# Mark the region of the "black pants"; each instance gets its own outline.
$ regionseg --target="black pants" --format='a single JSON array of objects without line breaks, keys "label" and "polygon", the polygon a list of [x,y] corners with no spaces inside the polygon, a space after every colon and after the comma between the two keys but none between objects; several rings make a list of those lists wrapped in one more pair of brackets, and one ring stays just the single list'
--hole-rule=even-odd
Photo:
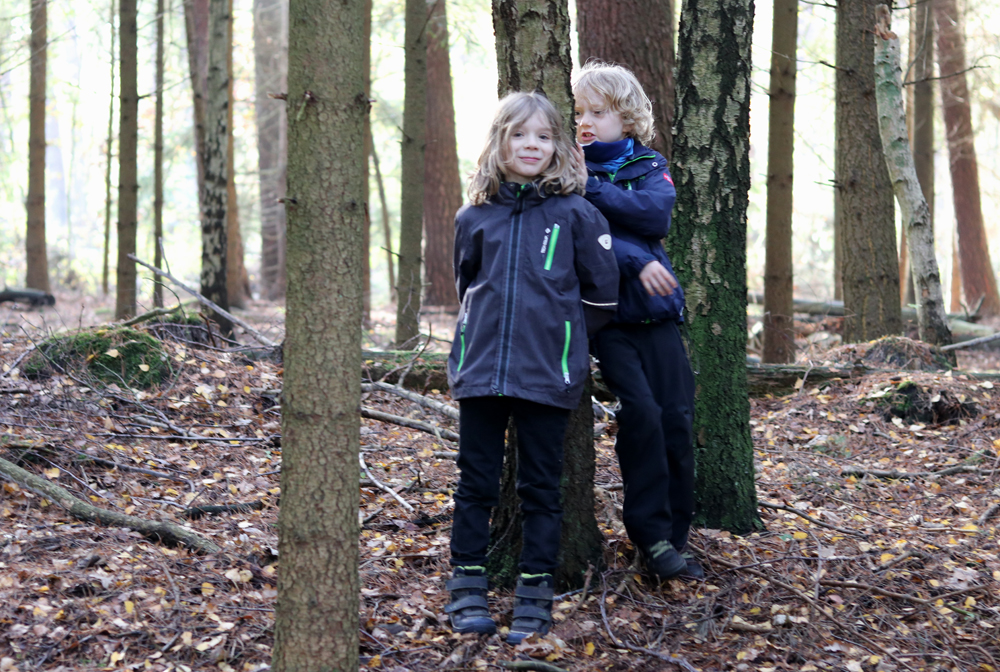
[{"label": "black pants", "polygon": [[694,380],[677,323],[668,322],[659,324],[617,325],[605,328],[595,338],[596,353],[604,381],[621,401],[616,446],[624,487],[623,517],[627,533],[634,544],[645,550],[660,540],[668,540],[680,551],[686,544],[694,510],[694,460],[692,438],[692,423],[694,399]]},{"label": "black pants", "polygon": [[491,510],[498,504],[505,445],[505,431],[512,413],[517,430],[518,466],[516,489],[521,500],[523,544],[519,571],[529,574],[553,573],[557,566],[562,514],[560,496],[563,444],[570,411],[529,401],[507,397],[478,397],[460,400],[461,438],[457,463],[461,473],[456,495],[451,542],[451,564],[457,566],[484,565],[486,561]]}]

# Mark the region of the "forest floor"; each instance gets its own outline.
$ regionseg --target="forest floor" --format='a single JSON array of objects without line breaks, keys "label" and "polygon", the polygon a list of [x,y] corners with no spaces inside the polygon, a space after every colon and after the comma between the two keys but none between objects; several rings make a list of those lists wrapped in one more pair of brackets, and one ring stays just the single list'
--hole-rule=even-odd
[{"label": "forest floor", "polygon": [[[360,473],[361,667],[388,670],[486,670],[517,659],[548,663],[564,670],[839,670],[860,671],[1000,670],[1000,558],[996,538],[1000,495],[995,474],[1000,462],[1000,395],[991,382],[963,373],[905,371],[808,384],[790,396],[750,400],[762,529],[744,537],[705,528],[693,531],[692,543],[707,572],[706,581],[653,584],[640,573],[620,519],[621,496],[612,422],[597,425],[597,520],[606,540],[603,565],[583,589],[558,596],[555,626],[549,635],[511,648],[499,638],[452,635],[444,622],[451,498],[457,479],[452,443],[430,434],[363,418],[360,450],[370,473]],[[277,564],[277,508],[281,460],[279,411],[273,391],[281,387],[281,364],[166,340],[174,374],[168,383],[141,395],[121,386],[92,387],[75,373],[28,381],[20,358],[48,326],[105,322],[83,305],[79,319],[7,308],[0,324],[0,455],[95,506],[149,520],[181,523],[224,549],[210,556],[150,540],[131,530],[81,522],[48,498],[5,479],[0,486],[0,670],[266,670],[271,655]],[[410,401],[381,392],[365,394],[362,405],[455,430],[454,422]],[[911,380],[924,392],[923,418],[895,417],[890,408],[901,407],[896,388]],[[281,307],[259,303],[244,313],[280,336]],[[490,597],[501,627],[509,626],[512,591],[498,588]],[[256,508],[190,517],[193,507],[252,503]],[[996,354],[986,350],[961,360],[982,369],[997,369]],[[412,514],[373,481],[372,476],[414,507]],[[426,389],[426,396],[450,404],[448,395]]]}]

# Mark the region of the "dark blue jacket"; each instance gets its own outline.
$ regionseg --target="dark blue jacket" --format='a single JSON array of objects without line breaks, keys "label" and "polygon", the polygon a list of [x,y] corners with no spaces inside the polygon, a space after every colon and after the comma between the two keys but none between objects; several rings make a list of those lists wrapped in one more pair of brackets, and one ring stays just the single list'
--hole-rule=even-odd
[{"label": "dark blue jacket", "polygon": [[590,176],[586,186],[586,199],[600,210],[609,222],[615,255],[621,274],[617,315],[613,318],[616,323],[640,323],[650,320],[683,320],[684,296],[682,288],[678,287],[671,296],[650,296],[639,281],[639,274],[650,261],[657,260],[673,275],[673,269],[662,242],[669,229],[676,191],[664,157],[655,151],[635,142],[632,154],[614,175],[603,172],[588,161]]},{"label": "dark blue jacket", "polygon": [[504,395],[567,409],[577,408],[589,369],[588,328],[593,332],[613,317],[617,302],[619,276],[606,219],[580,195],[541,197],[534,185],[502,184],[499,193],[482,206],[465,205],[456,216],[454,265],[461,308],[447,371],[453,399]]}]

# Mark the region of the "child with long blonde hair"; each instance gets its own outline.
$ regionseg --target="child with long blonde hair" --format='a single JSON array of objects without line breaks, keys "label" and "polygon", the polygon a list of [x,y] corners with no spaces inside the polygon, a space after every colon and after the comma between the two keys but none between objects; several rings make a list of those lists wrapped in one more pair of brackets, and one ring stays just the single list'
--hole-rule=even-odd
[{"label": "child with long blonde hair", "polygon": [[457,213],[454,264],[461,309],[448,367],[452,396],[460,403],[461,433],[458,464],[461,474],[456,494],[451,543],[452,579],[446,583],[452,599],[446,609],[455,632],[493,633],[497,628],[488,611],[486,565],[491,510],[498,504],[507,422],[513,416],[518,438],[517,492],[521,500],[523,545],[513,618],[506,641],[516,644],[533,632],[544,634],[549,628],[561,524],[560,485],[563,441],[570,411],[579,405],[589,369],[588,336],[613,316],[618,296],[618,275],[606,219],[580,195],[582,185],[573,161],[573,144],[554,105],[540,93],[513,93],[502,99],[469,187],[470,202]]}]

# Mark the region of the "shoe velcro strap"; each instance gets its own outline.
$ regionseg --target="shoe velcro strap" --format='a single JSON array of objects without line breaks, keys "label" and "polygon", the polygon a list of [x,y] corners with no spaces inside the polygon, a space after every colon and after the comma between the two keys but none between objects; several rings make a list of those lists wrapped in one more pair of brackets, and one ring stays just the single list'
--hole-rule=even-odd
[{"label": "shoe velcro strap", "polygon": [[444,609],[445,613],[450,613],[472,607],[488,609],[488,603],[485,597],[481,595],[467,595],[448,604]]},{"label": "shoe velcro strap", "polygon": [[533,618],[545,621],[552,621],[551,611],[534,605],[520,605],[514,607],[513,614],[513,618]]},{"label": "shoe velcro strap", "polygon": [[446,589],[451,590],[474,589],[488,589],[488,580],[486,576],[459,576],[446,581]]},{"label": "shoe velcro strap", "polygon": [[555,593],[551,587],[543,586],[518,585],[515,590],[515,597],[527,598],[552,601]]}]

